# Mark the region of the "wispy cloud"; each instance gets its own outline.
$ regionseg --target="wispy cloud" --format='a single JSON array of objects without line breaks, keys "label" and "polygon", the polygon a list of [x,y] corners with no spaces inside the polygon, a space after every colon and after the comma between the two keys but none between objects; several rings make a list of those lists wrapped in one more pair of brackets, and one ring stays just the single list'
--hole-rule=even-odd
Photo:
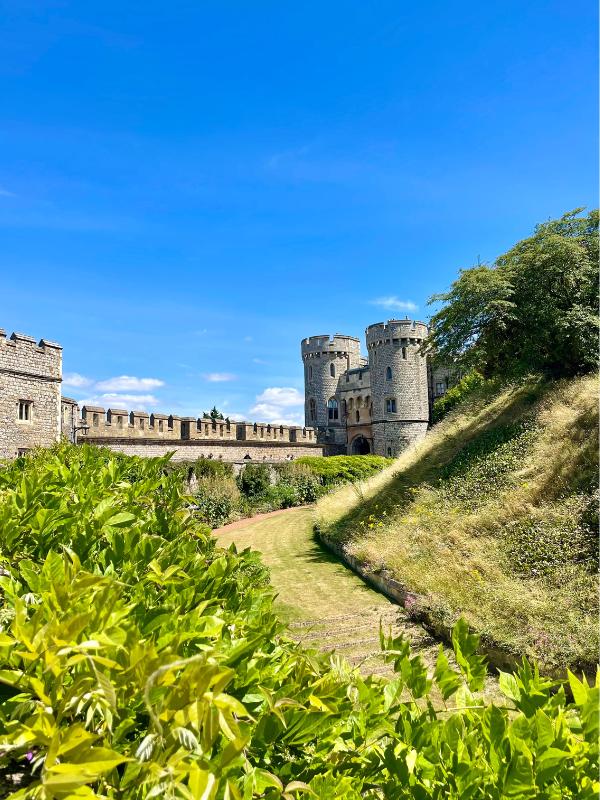
[{"label": "wispy cloud", "polygon": [[63,376],[63,385],[66,386],[76,388],[83,388],[91,386],[93,384],[93,380],[82,375],[78,373],[72,372],[74,373],[65,373]]},{"label": "wispy cloud", "polygon": [[266,365],[268,362],[262,359],[258,358],[254,358],[253,357],[252,362],[259,365]]},{"label": "wispy cloud", "polygon": [[231,373],[223,372],[215,372],[211,373],[207,373],[203,374],[204,379],[210,382],[218,383],[221,382],[227,382],[235,380],[237,376]]},{"label": "wispy cloud", "polygon": [[16,197],[16,194],[2,187],[0,187],[0,196],[7,197]]},{"label": "wispy cloud", "polygon": [[381,307],[387,310],[400,311],[414,311],[418,310],[418,306],[413,302],[409,300],[402,300],[395,296],[389,296],[385,297],[382,297],[369,301],[370,304]]},{"label": "wispy cloud", "polygon": [[164,381],[156,378],[140,378],[132,376],[123,375],[98,382],[94,385],[96,389],[102,391],[144,391],[158,388],[164,386]]}]

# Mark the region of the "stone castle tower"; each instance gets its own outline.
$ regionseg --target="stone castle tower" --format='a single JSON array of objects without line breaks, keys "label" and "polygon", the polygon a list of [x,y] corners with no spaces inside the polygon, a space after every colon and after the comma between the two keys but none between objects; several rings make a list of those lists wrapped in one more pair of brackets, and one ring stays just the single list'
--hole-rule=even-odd
[{"label": "stone castle tower", "polygon": [[[332,336],[314,336],[304,339],[301,344],[305,383],[305,424],[317,428],[319,440],[325,445],[328,453],[374,454],[395,457],[408,445],[423,438],[428,427],[433,390],[426,357],[421,353],[421,345],[429,333],[425,323],[404,319],[370,325],[366,331],[368,359],[361,357],[359,339],[339,334]],[[441,391],[438,382],[436,394],[444,394],[447,382]]]}]

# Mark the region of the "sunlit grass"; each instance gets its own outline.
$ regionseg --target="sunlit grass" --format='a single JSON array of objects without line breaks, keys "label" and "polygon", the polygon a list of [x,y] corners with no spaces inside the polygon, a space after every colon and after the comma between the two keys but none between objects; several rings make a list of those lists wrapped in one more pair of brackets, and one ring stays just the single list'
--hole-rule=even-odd
[{"label": "sunlit grass", "polygon": [[[359,486],[347,487],[320,500],[317,507],[318,525],[330,535],[345,541],[349,551],[375,567],[388,567],[397,579],[424,597],[431,613],[449,622],[462,612],[477,630],[513,651],[536,657],[551,668],[593,662],[597,651],[595,577],[582,566],[567,565],[549,574],[524,576],[507,561],[506,535],[521,524],[569,527],[582,493],[588,492],[597,472],[596,378],[588,377],[549,385],[533,379],[493,396],[480,396],[436,426],[424,442],[408,451],[384,472]],[[440,472],[468,442],[476,444],[496,430],[530,418],[535,435],[523,439],[518,457],[507,474],[470,483],[468,473],[462,499],[456,499],[443,490]]]}]

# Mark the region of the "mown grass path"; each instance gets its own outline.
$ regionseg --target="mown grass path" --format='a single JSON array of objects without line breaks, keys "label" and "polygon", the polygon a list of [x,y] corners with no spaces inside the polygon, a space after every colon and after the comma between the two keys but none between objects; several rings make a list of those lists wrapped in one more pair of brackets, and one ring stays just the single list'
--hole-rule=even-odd
[{"label": "mown grass path", "polygon": [[234,543],[239,550],[248,547],[261,552],[265,563],[270,569],[272,583],[278,594],[277,606],[280,615],[288,621],[293,635],[309,646],[324,650],[335,650],[349,659],[352,664],[361,664],[363,672],[384,674],[391,672],[384,664],[379,653],[379,619],[397,634],[402,632],[410,637],[413,647],[432,665],[440,645],[421,627],[410,621],[404,610],[373,590],[318,544],[313,537],[313,508],[300,507],[240,521],[213,531],[222,547]]}]

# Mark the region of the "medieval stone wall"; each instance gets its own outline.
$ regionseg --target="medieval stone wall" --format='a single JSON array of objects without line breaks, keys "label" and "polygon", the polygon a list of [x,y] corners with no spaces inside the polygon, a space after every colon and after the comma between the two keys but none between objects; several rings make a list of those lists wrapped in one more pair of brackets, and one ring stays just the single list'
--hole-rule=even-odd
[{"label": "medieval stone wall", "polygon": [[0,458],[12,458],[37,446],[49,446],[60,438],[61,428],[61,405],[62,349],[59,345],[43,339],[38,342],[32,337],[14,332],[7,340],[4,330],[0,329]]},{"label": "medieval stone wall", "polygon": [[108,438],[104,440],[97,438],[93,443],[106,446],[113,450],[130,455],[145,457],[163,456],[169,452],[173,453],[173,461],[193,461],[199,458],[208,458],[238,463],[275,462],[288,461],[303,456],[323,456],[323,447],[314,442],[299,443],[253,442],[229,442],[217,440],[204,442],[179,440],[180,441],[138,440]]}]

